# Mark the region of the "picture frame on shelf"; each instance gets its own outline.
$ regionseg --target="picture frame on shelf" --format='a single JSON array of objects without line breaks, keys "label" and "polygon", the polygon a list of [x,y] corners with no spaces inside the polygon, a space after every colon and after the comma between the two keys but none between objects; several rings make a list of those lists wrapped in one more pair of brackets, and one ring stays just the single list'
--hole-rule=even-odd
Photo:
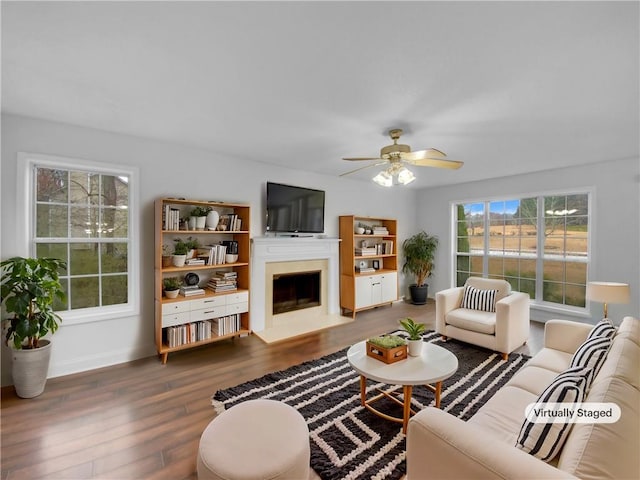
[{"label": "picture frame on shelf", "polygon": [[372,260],[372,266],[375,270],[379,270],[380,268],[380,261],[378,260]]}]

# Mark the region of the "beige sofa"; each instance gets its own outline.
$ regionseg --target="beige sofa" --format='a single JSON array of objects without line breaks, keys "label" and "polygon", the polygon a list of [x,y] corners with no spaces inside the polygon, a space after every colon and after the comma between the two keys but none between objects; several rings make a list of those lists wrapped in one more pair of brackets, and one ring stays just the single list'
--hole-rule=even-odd
[{"label": "beige sofa", "polygon": [[[474,277],[468,277],[464,287],[455,287],[441,291],[436,294],[436,331],[445,338],[449,337],[496,351],[501,352],[504,359],[514,350],[520,347],[527,342],[530,328],[529,295],[525,293],[512,291],[509,283],[505,280]],[[470,286],[480,290],[497,290],[495,312],[465,308],[461,308],[464,291],[466,286]]]},{"label": "beige sofa", "polygon": [[574,353],[590,332],[592,325],[562,320],[550,320],[545,324],[544,348],[536,355],[469,420],[465,422],[441,410],[431,407],[422,410],[410,420],[407,435],[407,479],[524,479],[568,478],[593,479],[640,479],[640,320],[627,316],[619,327],[605,361],[588,390],[585,402],[613,402],[621,408],[621,419],[615,423],[587,423],[573,424],[562,449],[552,462],[546,463],[514,447],[524,419],[525,406],[536,401],[539,395],[558,373],[567,369]]}]

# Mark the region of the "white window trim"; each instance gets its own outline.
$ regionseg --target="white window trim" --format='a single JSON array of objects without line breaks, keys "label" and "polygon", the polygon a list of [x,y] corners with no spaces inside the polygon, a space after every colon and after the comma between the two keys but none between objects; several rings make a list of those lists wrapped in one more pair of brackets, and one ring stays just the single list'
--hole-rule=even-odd
[{"label": "white window trim", "polygon": [[[591,281],[592,276],[596,273],[592,267],[595,263],[595,235],[596,215],[593,207],[595,203],[596,190],[594,186],[587,186],[580,188],[574,188],[528,193],[519,193],[496,196],[488,196],[483,199],[479,198],[456,200],[450,201],[450,249],[452,261],[450,263],[450,287],[455,287],[456,281],[457,227],[456,223],[457,215],[456,205],[470,203],[481,203],[495,201],[503,201],[544,196],[552,196],[580,194],[587,194],[589,213],[588,249],[587,254],[589,260],[585,262],[587,266],[587,282]],[[586,298],[585,307],[576,307],[548,302],[541,300],[531,299],[531,308],[562,314],[569,314],[586,318],[591,316],[591,302]],[[542,276],[536,272],[536,291],[542,291]],[[484,263],[488,255],[486,252],[482,254]],[[540,239],[538,239],[538,251],[541,251]],[[539,205],[539,212],[544,207]],[[483,271],[487,267],[483,265]],[[540,255],[536,253],[536,258]]]},{"label": "white window trim", "polygon": [[139,243],[139,227],[140,223],[139,204],[139,168],[115,164],[109,164],[58,156],[19,152],[17,164],[17,193],[22,192],[22,197],[16,199],[16,228],[17,242],[22,250],[21,255],[26,257],[35,255],[33,240],[33,216],[35,212],[33,171],[35,166],[64,168],[72,170],[87,170],[104,174],[128,174],[130,179],[128,204],[129,216],[129,232],[130,254],[128,258],[128,303],[124,305],[116,305],[86,308],[70,311],[59,312],[63,326],[89,323],[139,315],[140,311],[140,263],[141,255]]}]

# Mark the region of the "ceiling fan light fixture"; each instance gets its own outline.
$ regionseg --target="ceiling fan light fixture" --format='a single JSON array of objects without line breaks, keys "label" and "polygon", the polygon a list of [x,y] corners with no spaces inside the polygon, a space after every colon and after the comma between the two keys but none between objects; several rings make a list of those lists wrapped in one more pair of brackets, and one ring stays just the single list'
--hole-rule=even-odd
[{"label": "ceiling fan light fixture", "polygon": [[380,172],[373,178],[373,181],[379,185],[386,187],[391,187],[393,184],[393,178],[391,174],[386,170],[384,170]]},{"label": "ceiling fan light fixture", "polygon": [[405,185],[406,185],[412,182],[416,179],[415,175],[408,169],[404,167],[402,168],[401,168],[397,175],[397,179],[400,184]]}]

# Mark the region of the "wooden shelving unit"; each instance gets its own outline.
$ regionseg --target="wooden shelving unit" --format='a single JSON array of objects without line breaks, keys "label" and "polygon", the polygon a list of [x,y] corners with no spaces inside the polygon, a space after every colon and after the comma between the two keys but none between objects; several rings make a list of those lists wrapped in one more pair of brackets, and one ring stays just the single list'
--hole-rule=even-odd
[{"label": "wooden shelving unit", "polygon": [[[340,252],[340,304],[343,315],[349,312],[355,319],[355,314],[360,311],[392,303],[398,299],[397,221],[393,219],[350,215],[339,216]],[[356,233],[356,229],[361,223],[371,227],[384,227],[387,231],[383,233],[360,234]],[[356,250],[363,247],[363,242],[368,245],[378,246],[386,244],[386,249],[377,246],[375,254],[362,255]],[[358,272],[361,265],[371,269],[375,262],[379,268],[374,271]]]},{"label": "wooden shelving unit", "polygon": [[[187,349],[251,333],[249,306],[250,262],[250,209],[249,205],[171,198],[160,198],[155,201],[155,275],[154,279],[155,315],[155,335],[157,351],[164,365],[167,361],[169,353]],[[197,239],[201,245],[213,245],[229,239],[238,242],[238,258],[236,262],[210,265],[186,265],[182,267],[171,266],[162,267],[163,245],[167,245],[172,252],[175,238],[187,239],[189,236]],[[188,217],[190,210],[197,206],[210,207],[221,215],[235,214],[241,221],[241,230],[212,231],[208,230],[183,230],[165,229],[164,218],[167,206],[179,210],[180,217]],[[239,319],[222,334],[212,333],[211,337],[201,339],[196,335],[177,345],[169,346],[168,339],[168,329],[189,325],[189,332],[193,328],[198,328],[196,323],[208,320],[225,321],[225,317]],[[172,276],[183,276],[190,272],[195,272],[200,278],[199,285],[205,290],[205,294],[190,297],[180,296],[174,299],[168,299],[163,294],[163,279]],[[233,271],[237,273],[237,290],[216,293],[206,288],[207,281],[217,271]]]}]

